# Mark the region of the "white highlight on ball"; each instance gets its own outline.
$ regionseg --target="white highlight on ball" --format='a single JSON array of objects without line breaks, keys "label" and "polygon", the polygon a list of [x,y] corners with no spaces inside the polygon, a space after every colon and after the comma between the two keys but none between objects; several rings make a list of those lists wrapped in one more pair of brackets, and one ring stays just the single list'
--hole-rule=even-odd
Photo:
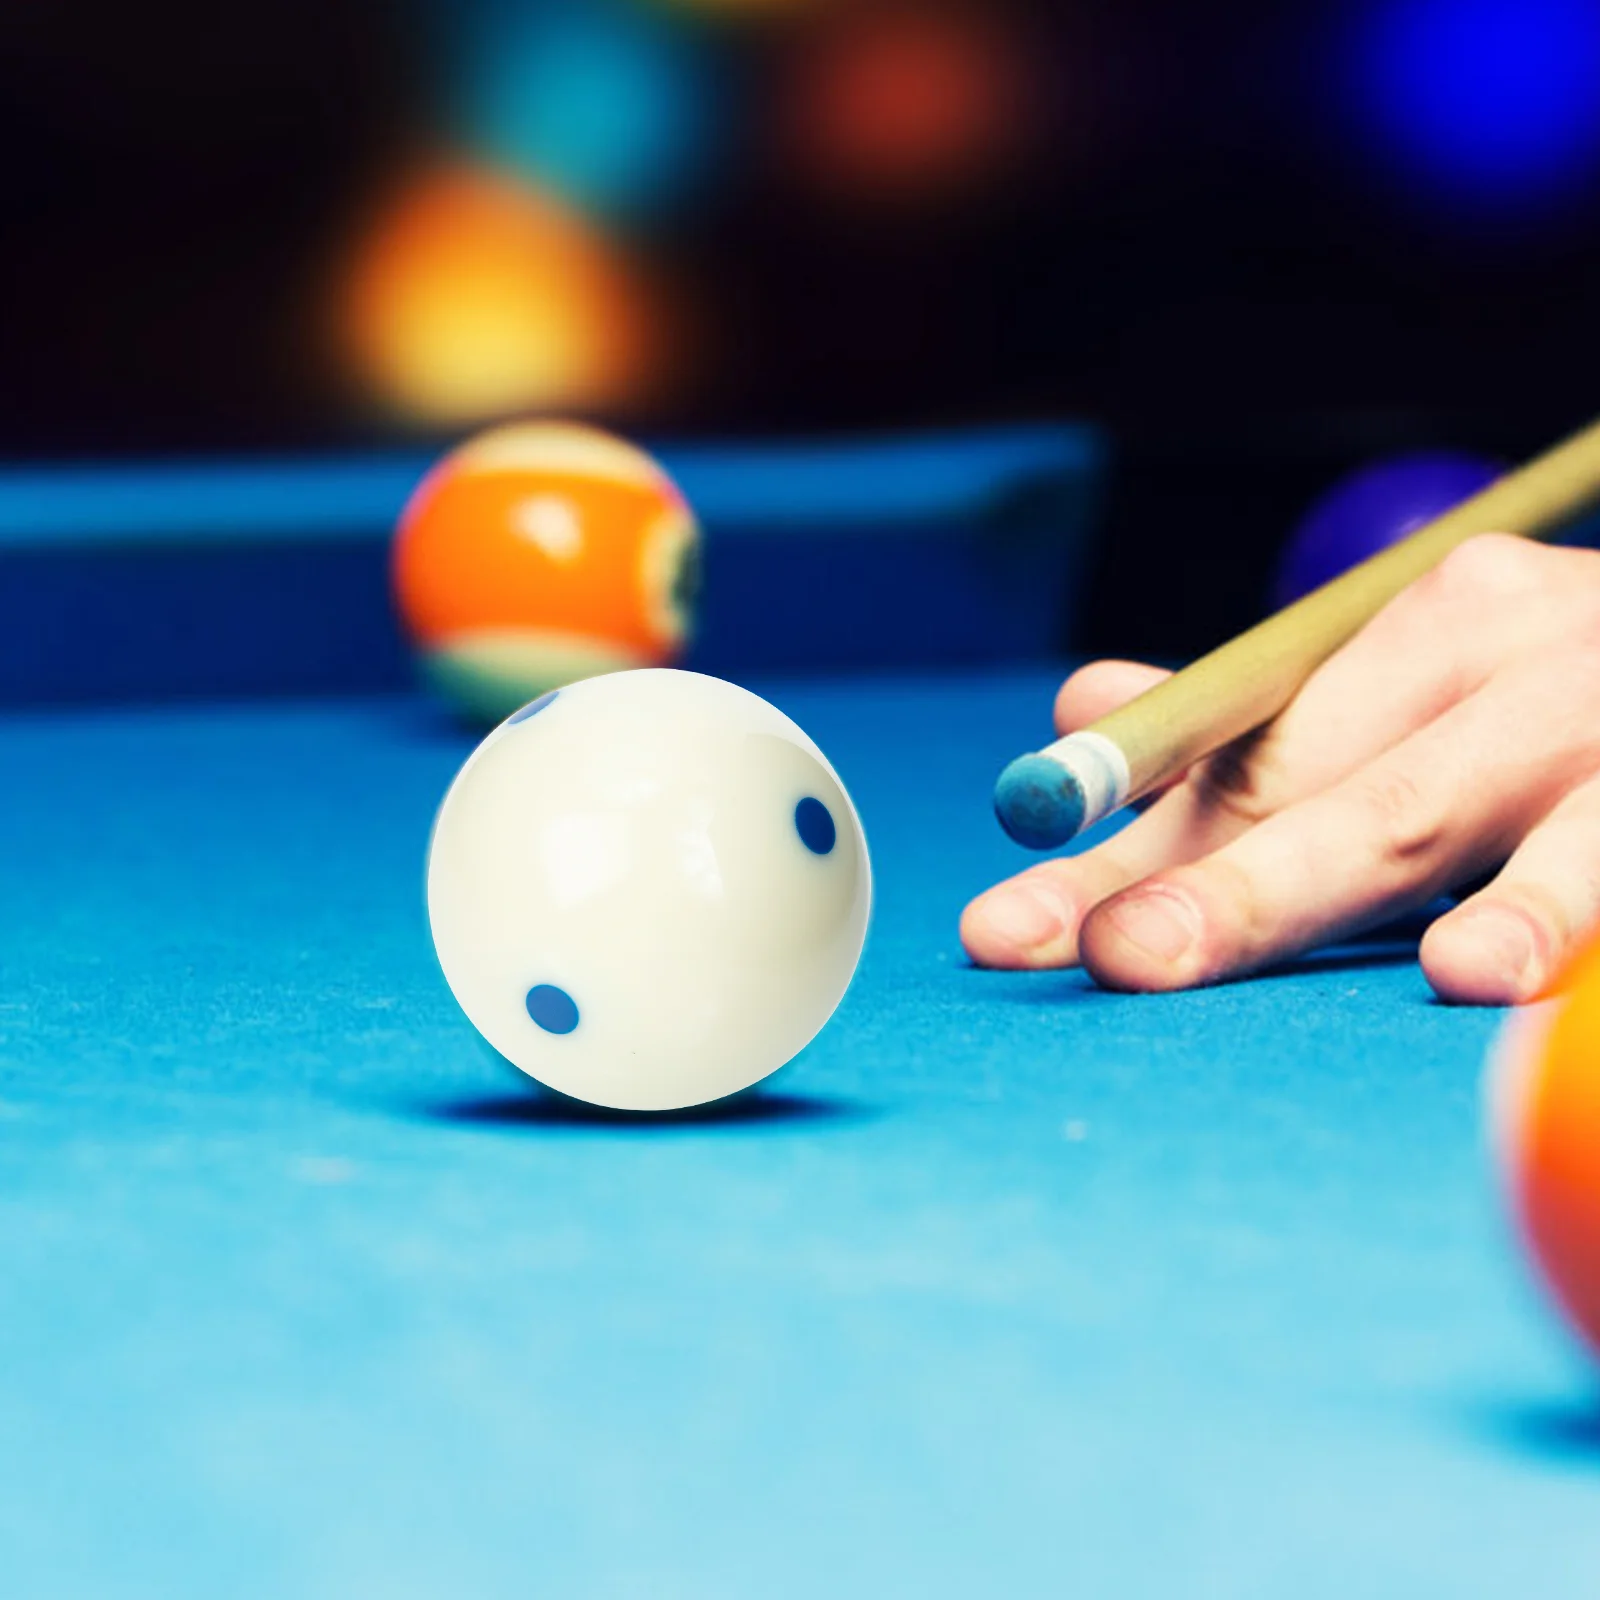
[{"label": "white highlight on ball", "polygon": [[541,549],[555,561],[565,564],[577,559],[584,549],[584,534],[580,516],[572,502],[564,496],[545,494],[531,497],[519,503],[513,512],[512,525],[518,534]]},{"label": "white highlight on ball", "polygon": [[626,838],[614,819],[603,815],[576,813],[549,817],[540,837],[541,863],[554,901],[562,907],[574,907],[614,886],[626,873],[629,865]]}]

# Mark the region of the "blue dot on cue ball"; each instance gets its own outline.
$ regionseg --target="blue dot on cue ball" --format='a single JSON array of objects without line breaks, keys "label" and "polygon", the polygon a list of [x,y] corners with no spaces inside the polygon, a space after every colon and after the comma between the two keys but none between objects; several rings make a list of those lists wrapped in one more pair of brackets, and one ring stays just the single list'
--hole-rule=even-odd
[{"label": "blue dot on cue ball", "polygon": [[564,989],[548,984],[539,984],[528,990],[525,1001],[527,1012],[535,1024],[548,1033],[559,1035],[569,1034],[577,1028],[580,1019],[577,1005]]},{"label": "blue dot on cue ball", "polygon": [[551,690],[513,713],[506,720],[508,726],[526,721],[550,705],[559,696],[559,690]]},{"label": "blue dot on cue ball", "polygon": [[794,819],[796,829],[802,842],[808,850],[817,855],[828,855],[835,846],[837,835],[836,825],[826,805],[816,798],[808,796],[799,801],[795,808]]}]

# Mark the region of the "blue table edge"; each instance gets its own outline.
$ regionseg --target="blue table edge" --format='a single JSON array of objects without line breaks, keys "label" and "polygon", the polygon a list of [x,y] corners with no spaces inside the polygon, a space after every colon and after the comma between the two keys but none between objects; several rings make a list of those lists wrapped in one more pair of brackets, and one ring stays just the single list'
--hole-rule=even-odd
[{"label": "blue table edge", "polygon": [[[194,459],[135,463],[83,462],[41,467],[0,467],[0,550],[161,544],[208,545],[386,538],[411,491],[442,454],[441,449],[246,459]],[[928,518],[947,521],[991,509],[996,496],[1015,492],[1020,480],[1097,479],[1108,451],[1103,434],[1090,423],[1065,422],[828,440],[663,443],[656,452],[704,521],[739,532],[801,530],[847,517],[855,530]]]}]

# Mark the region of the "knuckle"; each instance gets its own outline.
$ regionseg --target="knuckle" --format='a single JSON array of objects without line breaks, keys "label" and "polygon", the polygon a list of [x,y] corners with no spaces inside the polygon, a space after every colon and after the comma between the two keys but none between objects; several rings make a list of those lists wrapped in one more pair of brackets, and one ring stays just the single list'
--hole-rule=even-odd
[{"label": "knuckle", "polygon": [[1227,746],[1190,770],[1184,781],[1193,792],[1199,810],[1223,814],[1248,827],[1260,823],[1281,808],[1285,787],[1277,740],[1271,727]]},{"label": "knuckle", "polygon": [[1474,608],[1543,585],[1543,549],[1525,539],[1506,534],[1488,533],[1474,536],[1453,549],[1414,586],[1420,597],[1453,609]]},{"label": "knuckle", "polygon": [[1570,644],[1580,676],[1580,682],[1586,687],[1596,680],[1595,667],[1600,661],[1600,584],[1584,585],[1570,596],[1574,608],[1566,643]]},{"label": "knuckle", "polygon": [[1449,826],[1448,812],[1410,774],[1393,770],[1365,776],[1358,784],[1354,796],[1375,831],[1381,857],[1396,864],[1424,861],[1437,854]]}]

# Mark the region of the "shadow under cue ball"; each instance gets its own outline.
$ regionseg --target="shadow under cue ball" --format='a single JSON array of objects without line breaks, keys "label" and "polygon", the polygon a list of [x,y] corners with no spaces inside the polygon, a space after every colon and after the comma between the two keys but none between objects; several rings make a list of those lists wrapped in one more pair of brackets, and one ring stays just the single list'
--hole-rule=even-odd
[{"label": "shadow under cue ball", "polygon": [[656,669],[598,676],[540,698],[488,734],[453,781],[436,818],[426,871],[430,928],[446,980],[469,1020],[499,1054],[546,1087],[585,1103],[630,1111],[670,1111],[718,1100],[750,1087],[790,1061],[828,1021],[851,981],[863,947],[871,903],[871,865],[855,807],[821,751],[789,717],[743,688],[697,673]]},{"label": "shadow under cue ball", "polygon": [[393,545],[392,574],[399,615],[428,683],[458,710],[477,722],[494,723],[541,693],[600,673],[671,664],[689,638],[698,583],[700,536],[692,510],[665,471],[645,452],[603,431],[571,424],[527,423],[491,429],[446,456],[423,480],[402,512]]},{"label": "shadow under cue ball", "polygon": [[1553,998],[1512,1013],[1491,1056],[1488,1081],[1490,1126],[1503,1177],[1522,1234],[1546,1284],[1576,1330],[1600,1357],[1600,941],[1595,941],[1570,969]]},{"label": "shadow under cue ball", "polygon": [[1275,609],[1286,606],[1412,533],[1497,480],[1502,468],[1487,460],[1460,453],[1436,451],[1402,455],[1364,467],[1336,483],[1297,524],[1275,566],[1270,599]]}]

